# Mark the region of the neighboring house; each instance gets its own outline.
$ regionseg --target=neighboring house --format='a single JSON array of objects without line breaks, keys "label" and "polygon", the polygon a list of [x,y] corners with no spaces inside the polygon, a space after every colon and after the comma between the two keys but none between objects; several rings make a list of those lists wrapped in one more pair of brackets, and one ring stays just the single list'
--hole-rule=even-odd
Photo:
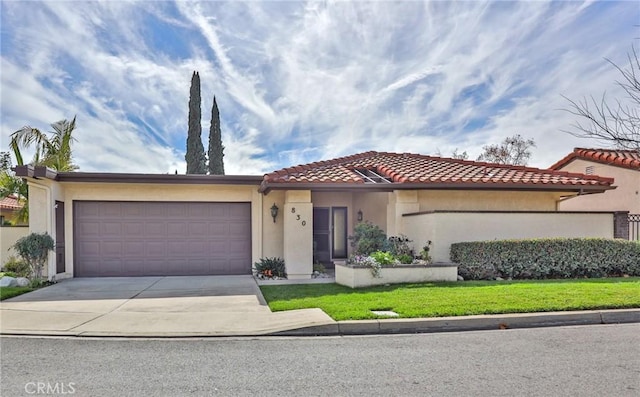
[{"label": "neighboring house", "polygon": [[448,261],[451,242],[523,237],[613,237],[613,213],[558,213],[558,204],[569,197],[587,193],[602,193],[613,188],[613,179],[589,175],[408,154],[368,152],[284,169],[260,176],[157,175],[98,173],[57,173],[42,167],[16,167],[17,175],[27,178],[30,192],[31,231],[47,231],[56,237],[56,257],[50,259],[48,276],[64,277],[226,274],[250,274],[252,263],[263,257],[283,257],[290,279],[310,278],[314,260],[329,262],[344,261],[352,251],[347,240],[357,222],[370,220],[391,235],[405,234],[412,239],[418,252],[428,239],[432,241],[432,256],[437,261]]},{"label": "neighboring house", "polygon": [[640,240],[640,152],[633,150],[593,149],[575,148],[574,151],[550,167],[550,169],[591,174],[614,178],[616,189],[608,191],[604,194],[590,195],[584,195],[561,202],[559,209],[563,211],[629,211],[629,219],[627,224],[621,227],[629,227],[629,238]]},{"label": "neighboring house", "polygon": [[633,214],[640,214],[640,152],[632,150],[598,149],[591,149],[575,148],[573,152],[569,154],[550,167],[549,169],[603,176],[614,178],[617,188],[598,195],[586,195],[561,202],[560,210],[581,211],[628,211]]},{"label": "neighboring house", "polygon": [[22,204],[16,195],[10,195],[0,200],[0,226],[3,226],[7,224],[14,224],[14,218],[18,211],[23,207],[23,202]]},{"label": "neighboring house", "polygon": [[27,235],[28,233],[28,229],[27,225],[14,221],[15,215],[22,208],[23,204],[16,195],[10,195],[0,200],[0,266],[3,266],[10,256],[15,255],[15,253],[11,247],[13,246],[18,239]]}]

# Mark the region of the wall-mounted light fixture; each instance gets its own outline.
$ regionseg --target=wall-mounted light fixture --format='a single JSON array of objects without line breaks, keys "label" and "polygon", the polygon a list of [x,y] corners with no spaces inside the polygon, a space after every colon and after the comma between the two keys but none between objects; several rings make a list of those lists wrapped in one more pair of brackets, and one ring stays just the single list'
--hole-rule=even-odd
[{"label": "wall-mounted light fixture", "polygon": [[359,210],[357,213],[357,221],[360,222],[363,220],[363,214],[362,210]]},{"label": "wall-mounted light fixture", "polygon": [[275,202],[270,209],[274,224],[276,222],[276,218],[278,214],[279,209],[276,205]]}]

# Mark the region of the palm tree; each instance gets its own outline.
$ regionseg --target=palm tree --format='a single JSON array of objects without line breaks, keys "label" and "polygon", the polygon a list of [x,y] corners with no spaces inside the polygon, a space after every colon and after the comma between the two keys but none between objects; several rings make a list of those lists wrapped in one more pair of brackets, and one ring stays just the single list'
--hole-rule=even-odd
[{"label": "palm tree", "polygon": [[[78,169],[77,165],[73,164],[72,157],[71,143],[74,139],[72,135],[76,125],[76,116],[71,121],[63,120],[50,124],[53,129],[50,136],[33,127],[25,126],[11,135],[10,147],[16,159],[17,165],[24,165],[21,149],[35,146],[35,154],[30,164],[48,167],[57,171],[63,172],[74,171]],[[24,203],[23,207],[15,216],[14,221],[28,222],[28,186],[22,178],[15,177],[7,165],[6,169],[0,170],[0,199],[13,194]]]},{"label": "palm tree", "polygon": [[[35,148],[34,160],[30,163],[34,165],[46,166],[57,171],[64,172],[77,170],[79,168],[72,161],[72,156],[71,143],[74,139],[72,135],[76,125],[76,116],[71,121],[63,120],[51,124],[53,131],[49,137],[38,129],[29,126],[25,126],[11,135],[11,146],[15,154],[16,151],[20,154],[20,148],[27,148],[34,144]],[[20,155],[20,159],[17,158],[19,165],[22,160]]]}]

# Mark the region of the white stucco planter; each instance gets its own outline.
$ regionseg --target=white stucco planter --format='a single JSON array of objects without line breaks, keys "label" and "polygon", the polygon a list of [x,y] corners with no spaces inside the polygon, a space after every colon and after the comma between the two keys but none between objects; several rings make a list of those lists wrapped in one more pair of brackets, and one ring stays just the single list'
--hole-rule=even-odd
[{"label": "white stucco planter", "polygon": [[335,265],[335,275],[336,283],[354,288],[388,284],[407,283],[414,283],[436,281],[457,281],[457,265],[450,263],[434,263],[426,266],[414,265],[401,265],[393,267],[383,267],[380,272],[380,278],[373,277],[370,267],[360,266],[356,267],[338,264]]}]

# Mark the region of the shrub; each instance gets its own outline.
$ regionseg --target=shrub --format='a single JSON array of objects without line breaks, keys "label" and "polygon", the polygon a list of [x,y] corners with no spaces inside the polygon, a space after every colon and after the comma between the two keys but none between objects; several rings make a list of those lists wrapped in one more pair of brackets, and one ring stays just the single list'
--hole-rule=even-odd
[{"label": "shrub", "polygon": [[7,273],[11,272],[12,273],[16,274],[17,277],[29,277],[31,271],[28,264],[24,261],[15,257],[16,256],[10,256],[5,263],[3,267],[3,271]]},{"label": "shrub", "polygon": [[12,277],[14,278],[21,277],[16,274],[16,273],[9,271],[8,272],[4,272],[0,273],[0,278],[5,277]]},{"label": "shrub", "polygon": [[261,258],[259,262],[255,262],[254,265],[257,274],[262,274],[268,277],[278,277],[287,278],[285,263],[283,259],[275,257],[274,258],[270,258]]},{"label": "shrub", "polygon": [[13,247],[20,256],[28,265],[34,278],[37,280],[42,278],[42,270],[47,260],[49,251],[54,250],[54,241],[51,236],[46,233],[32,233],[17,240]]},{"label": "shrub", "polygon": [[391,253],[383,251],[375,251],[377,252],[373,252],[370,256],[378,263],[382,266],[391,266],[395,264],[395,259],[393,255]]},{"label": "shrub", "polygon": [[427,263],[431,263],[432,259],[430,255],[430,247],[433,241],[429,240],[423,247],[420,253],[421,258]]},{"label": "shrub", "polygon": [[398,236],[392,236],[387,239],[386,247],[386,251],[388,251],[393,255],[397,257],[404,255],[408,255],[413,257],[413,250],[409,244],[413,241],[403,234]]},{"label": "shrub", "polygon": [[322,264],[323,263],[317,262],[313,264],[313,271],[316,272],[316,271],[320,273],[326,273],[326,269],[324,265]]},{"label": "shrub", "polygon": [[413,255],[403,254],[397,257],[398,261],[402,264],[412,264],[413,262]]},{"label": "shrub", "polygon": [[460,275],[466,279],[491,279],[497,277],[519,279],[539,279],[560,278],[633,276],[640,276],[640,242],[606,239],[557,238],[559,239],[536,239],[454,243],[451,247],[450,257],[452,261],[459,264],[458,270]]},{"label": "shrub", "polygon": [[373,252],[383,250],[385,247],[386,239],[386,235],[381,228],[367,221],[359,223],[354,227],[354,234],[348,238],[353,249],[353,255],[369,255]]}]

